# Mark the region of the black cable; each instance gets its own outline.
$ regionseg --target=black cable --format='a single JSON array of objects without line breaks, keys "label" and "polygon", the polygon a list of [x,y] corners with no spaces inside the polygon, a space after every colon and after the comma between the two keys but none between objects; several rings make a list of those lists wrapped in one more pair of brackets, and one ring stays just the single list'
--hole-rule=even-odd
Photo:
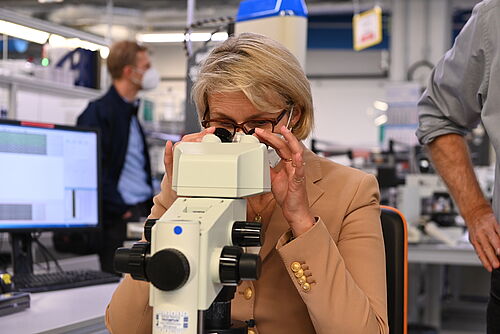
[{"label": "black cable", "polygon": [[[46,271],[49,272],[50,272],[50,261],[46,253],[40,248],[39,243],[40,243],[39,241],[40,233],[33,233],[32,235],[32,239],[37,245],[39,247],[40,253],[43,257],[46,264]],[[33,261],[36,266],[41,267],[43,267],[42,266],[34,261]]]},{"label": "black cable", "polygon": [[[216,31],[211,33],[211,37],[215,33],[220,31],[224,26],[225,23],[227,27],[234,23],[234,18],[230,16],[226,17],[222,17],[202,20],[194,22],[189,26],[186,27],[184,33],[185,37],[189,33],[194,29],[201,28],[208,24],[212,24],[221,23],[221,24]],[[186,52],[186,56],[191,57],[194,52],[190,53],[188,47],[188,43],[193,43],[185,38],[183,42],[183,45]],[[210,39],[203,45],[206,45],[212,39]]]},{"label": "black cable", "polygon": [[58,271],[63,272],[65,272],[64,271],[59,264],[57,260],[53,255],[38,239],[39,238],[34,238],[34,240],[37,244],[40,249],[41,250],[43,251],[51,258],[55,265],[58,270]]},{"label": "black cable", "polygon": [[[0,256],[0,270],[5,271],[7,271],[8,265],[9,267],[9,262],[8,260],[6,261],[3,260],[2,256]],[[1,233],[0,236],[0,254],[2,254],[1,252],[3,245],[3,237],[7,236],[6,235],[6,233]]]}]

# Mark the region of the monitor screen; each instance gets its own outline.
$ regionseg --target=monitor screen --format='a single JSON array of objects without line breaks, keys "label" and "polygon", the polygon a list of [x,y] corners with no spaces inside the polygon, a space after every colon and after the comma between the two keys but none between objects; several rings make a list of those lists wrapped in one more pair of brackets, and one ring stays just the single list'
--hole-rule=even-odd
[{"label": "monitor screen", "polygon": [[62,228],[84,228],[99,227],[99,152],[98,133],[93,130],[46,124],[0,120],[0,231],[26,230],[52,230]]}]

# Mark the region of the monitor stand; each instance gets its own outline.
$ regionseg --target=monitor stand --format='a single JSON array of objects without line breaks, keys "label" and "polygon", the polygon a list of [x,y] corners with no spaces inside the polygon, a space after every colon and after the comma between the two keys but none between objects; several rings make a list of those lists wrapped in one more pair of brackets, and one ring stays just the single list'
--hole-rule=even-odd
[{"label": "monitor stand", "polygon": [[10,233],[11,242],[12,246],[12,262],[13,272],[14,276],[18,275],[27,274],[32,274],[33,272],[32,240],[31,233],[29,232],[23,232],[19,233]]}]

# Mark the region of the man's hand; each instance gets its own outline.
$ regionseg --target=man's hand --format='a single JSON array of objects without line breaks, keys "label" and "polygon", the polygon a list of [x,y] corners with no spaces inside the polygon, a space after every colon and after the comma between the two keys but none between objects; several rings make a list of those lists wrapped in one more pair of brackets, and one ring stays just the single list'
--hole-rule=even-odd
[{"label": "man's hand", "polygon": [[480,213],[478,212],[474,217],[470,217],[467,222],[469,234],[469,239],[475,249],[483,265],[489,272],[500,267],[500,262],[498,258],[500,254],[500,227],[491,209],[487,210],[487,209]]}]

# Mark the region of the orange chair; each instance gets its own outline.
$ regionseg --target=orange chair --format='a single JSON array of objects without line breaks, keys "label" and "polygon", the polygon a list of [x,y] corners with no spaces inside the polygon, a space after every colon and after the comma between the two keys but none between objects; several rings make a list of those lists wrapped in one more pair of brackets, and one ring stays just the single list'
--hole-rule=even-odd
[{"label": "orange chair", "polygon": [[402,213],[394,208],[386,206],[381,206],[381,222],[385,245],[386,261],[387,293],[388,317],[390,334],[407,334],[407,293],[408,271],[407,250],[408,250],[406,221]]}]

